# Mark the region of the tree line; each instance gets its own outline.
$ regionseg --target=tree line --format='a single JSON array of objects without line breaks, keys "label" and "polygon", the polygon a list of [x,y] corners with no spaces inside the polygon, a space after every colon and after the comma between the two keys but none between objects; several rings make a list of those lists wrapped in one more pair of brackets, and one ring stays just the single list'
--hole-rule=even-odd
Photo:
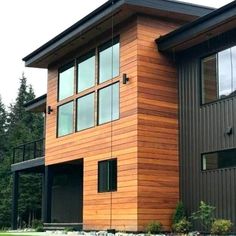
[{"label": "tree line", "polygon": [[[13,148],[27,142],[33,141],[43,137],[43,115],[25,111],[24,104],[35,98],[35,94],[31,85],[28,85],[26,77],[22,75],[16,99],[8,108],[4,105],[0,94],[0,229],[10,227],[11,223],[12,183],[11,165],[12,163],[12,152]],[[41,215],[41,203],[42,181],[41,175],[32,173],[30,174],[20,173],[19,185],[18,216],[19,227],[29,227],[34,219],[40,219]]]}]

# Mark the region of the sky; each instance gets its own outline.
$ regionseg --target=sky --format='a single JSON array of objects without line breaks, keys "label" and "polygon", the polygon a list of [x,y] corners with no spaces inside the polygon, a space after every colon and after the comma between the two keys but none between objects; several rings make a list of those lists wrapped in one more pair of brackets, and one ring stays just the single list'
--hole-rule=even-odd
[{"label": "sky", "polygon": [[[37,96],[45,94],[47,89],[47,70],[43,69],[29,68],[25,67],[22,58],[30,53],[54,37],[104,3],[107,0],[87,0],[85,1],[77,0],[9,0],[0,1],[0,27],[1,31],[0,38],[0,68],[1,72],[0,77],[0,95],[5,105],[7,106],[15,100],[19,84],[19,79],[22,75],[22,72],[26,76],[28,83],[32,85]],[[233,0],[186,0],[184,1],[218,8],[232,1]]]}]

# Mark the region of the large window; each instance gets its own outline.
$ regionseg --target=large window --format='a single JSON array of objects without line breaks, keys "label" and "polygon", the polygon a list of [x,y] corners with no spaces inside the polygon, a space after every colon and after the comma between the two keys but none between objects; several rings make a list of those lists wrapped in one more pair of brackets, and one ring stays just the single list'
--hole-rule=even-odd
[{"label": "large window", "polygon": [[73,105],[73,101],[68,103],[67,103],[63,105],[59,106],[58,111],[58,135],[59,137],[65,135],[69,134],[73,132],[73,111],[74,107]]},{"label": "large window", "polygon": [[98,162],[98,192],[107,192],[116,191],[117,189],[117,159],[109,159],[111,160],[102,161]]},{"label": "large window", "polygon": [[88,95],[82,97],[77,100],[77,131],[78,131],[89,128],[94,126],[94,93],[92,93]]},{"label": "large window", "polygon": [[80,59],[78,65],[78,84],[77,91],[80,92],[86,89],[93,87],[95,84],[95,56],[94,52],[93,52],[81,58]]},{"label": "large window", "polygon": [[80,131],[115,120],[119,119],[119,90],[120,82],[119,73],[120,69],[119,60],[119,39],[116,38],[98,47],[79,57],[74,59],[74,63],[64,66],[59,70],[58,87],[58,119],[57,136],[59,137],[73,132]]},{"label": "large window", "polygon": [[116,40],[108,42],[99,48],[99,83],[105,82],[106,81],[119,75],[119,42],[117,38]]},{"label": "large window", "polygon": [[74,94],[74,66],[70,64],[59,71],[59,84],[58,99],[59,101],[71,96]]},{"label": "large window", "polygon": [[99,124],[101,124],[115,120],[119,118],[119,83],[114,83],[116,84],[111,85],[100,90],[99,91],[99,100],[98,98],[99,104]]},{"label": "large window", "polygon": [[232,167],[236,166],[236,149],[229,149],[231,150],[218,151],[218,152],[203,154],[202,157],[202,170],[212,170],[216,169]]},{"label": "large window", "polygon": [[224,98],[228,96],[235,95],[236,87],[236,46],[230,48],[217,53],[206,58],[202,59],[202,104],[212,102],[216,100]]}]

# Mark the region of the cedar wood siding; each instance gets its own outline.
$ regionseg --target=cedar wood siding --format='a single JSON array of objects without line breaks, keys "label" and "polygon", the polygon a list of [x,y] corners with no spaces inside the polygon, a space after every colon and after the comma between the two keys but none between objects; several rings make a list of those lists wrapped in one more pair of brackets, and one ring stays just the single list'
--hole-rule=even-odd
[{"label": "cedar wood siding", "polygon": [[[117,78],[122,80],[122,74],[127,73],[130,78],[129,84],[123,85],[120,80],[120,119],[113,122],[102,125],[62,137],[56,139],[56,127],[57,117],[56,113],[57,101],[57,86],[58,66],[63,64],[63,61],[49,69],[48,80],[48,98],[47,103],[53,107],[54,112],[47,116],[46,153],[46,165],[50,165],[69,161],[84,158],[84,181],[83,204],[83,228],[99,230],[110,228],[110,222],[112,228],[137,231],[137,131],[137,29],[136,18],[131,20],[128,25],[120,30],[120,76]],[[111,158],[116,156],[118,163],[118,181],[117,192],[109,193],[98,193],[97,187],[98,165],[98,161]],[[104,39],[105,42],[111,38],[111,33],[108,33]],[[71,59],[77,56],[71,55]],[[90,46],[93,48],[95,44]],[[112,204],[112,209],[109,208]],[[112,219],[109,215],[112,214]]]},{"label": "cedar wood siding", "polygon": [[[166,226],[170,226],[170,218],[179,196],[178,185],[178,119],[177,78],[175,69],[167,58],[158,53],[155,43],[155,38],[167,33],[177,27],[177,24],[168,21],[155,19],[144,16],[138,16],[128,20],[119,28],[120,44],[120,76],[113,80],[120,80],[120,119],[112,122],[62,137],[56,139],[57,105],[62,103],[57,101],[57,90],[58,68],[67,62],[67,59],[75,58],[83,53],[79,50],[49,68],[48,73],[48,87],[47,104],[53,108],[53,112],[46,117],[46,151],[45,160],[47,166],[83,158],[84,162],[83,222],[84,229],[92,229],[99,230],[111,228],[126,231],[132,231],[143,230],[145,225],[151,220],[159,220]],[[118,179],[117,192],[109,193],[97,193],[98,161],[108,159],[116,156],[118,163]],[[122,73],[127,73],[130,80],[126,85],[122,84]],[[110,33],[101,38],[101,43],[110,39]],[[86,51],[96,46],[92,43],[86,46]],[[97,46],[100,45],[100,39],[95,39]],[[73,99],[68,97],[67,102]]]},{"label": "cedar wood siding", "polygon": [[158,220],[164,225],[165,229],[169,229],[171,222],[173,211],[179,198],[179,170],[178,157],[179,153],[178,142],[178,84],[176,68],[169,58],[158,52],[156,46],[155,39],[173,30],[180,25],[176,23],[146,16],[140,16],[138,19],[138,220],[139,230],[144,230],[143,226],[147,225],[151,220]]}]

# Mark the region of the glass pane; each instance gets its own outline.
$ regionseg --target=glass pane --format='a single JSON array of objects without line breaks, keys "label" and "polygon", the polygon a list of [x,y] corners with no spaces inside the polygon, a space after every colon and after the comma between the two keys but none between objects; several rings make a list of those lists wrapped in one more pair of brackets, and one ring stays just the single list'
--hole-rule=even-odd
[{"label": "glass pane", "polygon": [[68,103],[59,107],[58,112],[58,136],[61,136],[72,133],[73,131],[73,102],[69,102],[71,103]]},{"label": "glass pane", "polygon": [[61,100],[71,96],[74,94],[74,66],[71,67],[59,73],[59,100]]},{"label": "glass pane", "polygon": [[232,167],[236,166],[236,149],[230,149],[232,150],[218,151],[220,152],[211,153],[203,155],[202,166],[203,164],[202,169],[204,170],[208,170],[224,168]]},{"label": "glass pane", "polygon": [[108,191],[108,162],[106,161],[102,161],[98,163],[98,192],[104,192]]},{"label": "glass pane", "polygon": [[103,89],[99,90],[99,124],[102,124],[110,121],[115,120],[119,118],[119,83],[116,83]]},{"label": "glass pane", "polygon": [[77,91],[80,92],[86,89],[93,87],[95,84],[95,57],[94,55],[84,60],[78,64],[78,86]]},{"label": "glass pane", "polygon": [[216,55],[214,55],[203,59],[202,62],[202,103],[206,103],[211,102],[218,99],[217,92],[217,72],[216,74],[217,69],[216,64],[217,66],[216,59]]},{"label": "glass pane", "polygon": [[92,93],[77,100],[77,131],[92,127],[94,126],[94,93]]},{"label": "glass pane", "polygon": [[[112,46],[114,47],[111,46],[100,51],[99,56],[99,83],[101,83],[118,76],[119,74],[119,66],[120,68],[119,61],[119,42]],[[113,58],[112,56],[113,54]]]},{"label": "glass pane", "polygon": [[223,98],[231,94],[232,90],[232,84],[233,86],[232,79],[232,73],[231,68],[232,70],[231,63],[231,51],[232,50],[228,49],[218,53],[218,70],[219,76],[218,74],[219,80],[219,98]]},{"label": "glass pane", "polygon": [[110,160],[109,163],[109,190],[112,191],[116,191],[117,189],[117,159],[112,159],[114,160]]}]

